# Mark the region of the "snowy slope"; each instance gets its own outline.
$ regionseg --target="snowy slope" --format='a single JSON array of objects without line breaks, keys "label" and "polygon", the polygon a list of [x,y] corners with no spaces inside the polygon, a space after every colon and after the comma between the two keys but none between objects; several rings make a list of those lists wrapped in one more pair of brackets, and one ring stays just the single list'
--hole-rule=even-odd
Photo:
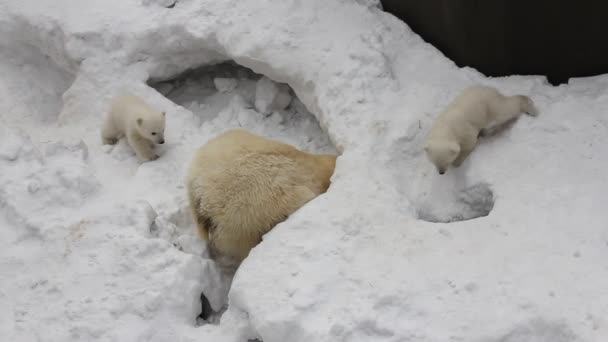
[{"label": "snowy slope", "polygon": [[[591,342],[608,340],[608,212],[604,211],[608,186],[608,112],[608,76],[575,80],[554,88],[541,77],[486,78],[472,69],[460,69],[410,31],[405,24],[378,9],[374,1],[334,0],[186,0],[170,1],[0,0],[0,241],[0,337],[7,341],[243,341],[256,338],[266,342],[349,341]],[[231,127],[243,127],[293,144],[311,152],[341,152],[329,192],[312,201],[266,236],[238,271],[229,294],[229,307],[219,324],[197,325],[200,292],[205,290],[213,305],[221,305],[224,294],[213,263],[205,257],[205,246],[195,238],[182,181],[194,150],[213,136]],[[508,94],[523,93],[531,95],[542,113],[537,119],[525,116],[500,135],[484,140],[463,166],[439,177],[422,153],[423,140],[434,115],[463,88],[474,83],[492,84]],[[111,96],[124,91],[134,92],[168,114],[167,143],[157,161],[140,165],[124,142],[113,148],[100,144],[99,127]],[[292,87],[298,97],[287,110],[267,116],[256,111],[251,92],[255,79],[238,74],[228,76],[239,85],[232,91],[205,79],[174,78],[189,69],[229,60]],[[477,219],[445,223],[462,217]]]}]

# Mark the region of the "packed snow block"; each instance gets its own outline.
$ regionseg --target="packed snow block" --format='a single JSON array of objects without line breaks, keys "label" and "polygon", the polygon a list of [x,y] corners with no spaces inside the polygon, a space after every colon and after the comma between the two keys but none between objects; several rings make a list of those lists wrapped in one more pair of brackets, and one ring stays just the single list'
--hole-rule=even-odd
[{"label": "packed snow block", "polygon": [[233,91],[238,85],[238,80],[233,78],[229,78],[215,77],[213,81],[215,86],[218,91],[224,93]]},{"label": "packed snow block", "polygon": [[384,10],[400,18],[425,40],[435,46],[458,65],[472,67],[489,76],[501,76],[517,74],[546,75],[552,84],[565,83],[570,77],[583,77],[608,73],[608,46],[605,41],[608,24],[604,17],[608,10],[608,2],[600,1],[571,2],[507,0],[484,1],[444,0],[382,0]]},{"label": "packed snow block", "polygon": [[266,77],[262,77],[256,84],[255,103],[255,107],[257,111],[263,114],[269,114],[275,110],[284,110],[291,102],[292,98],[289,87],[285,84],[280,84],[273,81]]}]

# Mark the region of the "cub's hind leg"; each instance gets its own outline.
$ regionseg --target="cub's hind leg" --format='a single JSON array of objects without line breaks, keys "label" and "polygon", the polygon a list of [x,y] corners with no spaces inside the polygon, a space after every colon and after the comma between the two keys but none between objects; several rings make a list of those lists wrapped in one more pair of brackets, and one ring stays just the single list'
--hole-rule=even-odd
[{"label": "cub's hind leg", "polygon": [[103,125],[101,132],[102,144],[106,144],[113,145],[117,143],[120,136],[120,131],[116,128],[114,123],[112,122],[111,118],[107,117]]}]

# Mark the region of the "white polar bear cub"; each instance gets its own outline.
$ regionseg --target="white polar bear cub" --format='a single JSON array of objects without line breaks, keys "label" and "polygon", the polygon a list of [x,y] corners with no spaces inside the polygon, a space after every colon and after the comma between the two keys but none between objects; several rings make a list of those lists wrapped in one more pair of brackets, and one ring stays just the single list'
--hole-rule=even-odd
[{"label": "white polar bear cub", "polygon": [[448,105],[446,109],[440,114],[432,126],[425,150],[429,159],[435,166],[440,174],[444,174],[450,165],[457,167],[461,165],[476,145],[479,136],[504,124],[519,117],[524,112],[535,117],[538,113],[531,99],[525,95],[505,96],[492,87],[477,85],[466,89]]},{"label": "white polar bear cub", "polygon": [[164,144],[165,117],[165,113],[154,110],[139,97],[131,95],[121,95],[116,97],[112,101],[111,108],[102,127],[101,135],[103,144],[116,144],[121,136],[126,136],[128,142],[135,152],[140,161],[149,161],[157,159],[158,155],[153,151],[155,144]]}]

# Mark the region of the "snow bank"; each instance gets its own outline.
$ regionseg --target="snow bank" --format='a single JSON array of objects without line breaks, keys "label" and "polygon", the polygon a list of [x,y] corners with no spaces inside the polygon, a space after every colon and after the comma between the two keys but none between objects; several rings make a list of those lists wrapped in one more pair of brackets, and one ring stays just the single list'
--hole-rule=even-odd
[{"label": "snow bank", "polygon": [[[63,0],[51,2],[27,0],[0,2],[1,127],[0,132],[0,274],[4,275],[0,292],[0,335],[11,341],[119,340],[124,341],[242,341],[255,338],[265,341],[425,341],[542,342],[599,341],[608,339],[608,269],[602,262],[608,254],[607,213],[602,209],[608,186],[606,145],[608,77],[603,76],[553,88],[539,77],[486,78],[472,69],[459,69],[400,22],[377,8],[378,1],[319,0],[299,1],[250,0],[104,1]],[[341,153],[329,192],[311,202],[271,232],[244,263],[232,283],[229,307],[218,325],[196,326],[200,294],[219,282],[188,217],[182,178],[195,148],[228,127],[243,127],[312,151],[333,151],[332,143]],[[542,114],[537,118],[523,117],[504,133],[484,141],[461,168],[439,177],[425,158],[421,148],[432,118],[461,88],[477,82],[496,86],[507,94],[526,93],[534,99]],[[101,146],[98,131],[110,97],[125,90],[144,96],[149,103],[168,113],[167,143],[158,161],[139,165],[124,142],[113,148]],[[230,74],[237,84],[188,78],[198,67],[231,60],[292,89],[297,97],[288,108],[267,117],[255,111],[255,81]],[[220,302],[221,293],[209,295]]]}]

